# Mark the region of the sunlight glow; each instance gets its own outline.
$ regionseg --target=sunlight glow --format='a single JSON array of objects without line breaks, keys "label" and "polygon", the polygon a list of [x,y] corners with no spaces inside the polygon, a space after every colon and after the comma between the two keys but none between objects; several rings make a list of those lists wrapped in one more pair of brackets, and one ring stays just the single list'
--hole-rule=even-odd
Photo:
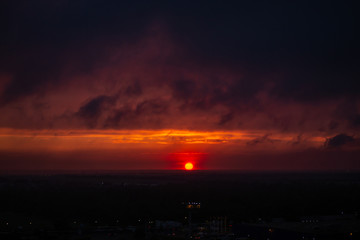
[{"label": "sunlight glow", "polygon": [[189,162],[185,164],[185,169],[188,170],[193,170],[193,166],[194,167],[192,163],[190,162]]}]

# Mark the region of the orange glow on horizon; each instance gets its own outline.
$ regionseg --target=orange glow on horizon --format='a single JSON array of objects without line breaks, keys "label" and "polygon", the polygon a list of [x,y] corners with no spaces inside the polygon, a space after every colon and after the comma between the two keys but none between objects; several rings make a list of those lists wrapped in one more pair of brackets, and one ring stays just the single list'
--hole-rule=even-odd
[{"label": "orange glow on horizon", "polygon": [[185,164],[185,169],[188,170],[193,170],[193,166],[194,167],[192,163],[190,162],[189,162]]},{"label": "orange glow on horizon", "polygon": [[202,152],[187,151],[185,152],[177,152],[168,154],[167,159],[169,165],[167,166],[171,169],[178,169],[193,170],[196,165],[196,169],[204,169],[204,164],[206,161],[208,157],[208,153]]},{"label": "orange glow on horizon", "polygon": [[[162,148],[173,145],[214,146],[229,146],[233,145],[245,149],[249,149],[253,148],[249,142],[261,138],[269,132],[265,131],[242,131],[238,130],[228,131],[200,131],[178,130],[171,129],[165,130],[79,130],[68,129],[48,130],[38,130],[18,129],[0,128],[0,149],[5,150],[32,150],[36,149],[57,150],[62,151],[84,149],[114,149],[134,147],[142,147],[151,149],[158,148]],[[281,148],[285,149],[289,147],[291,142],[297,139],[298,134],[292,133],[275,133],[270,135],[272,142],[269,147],[269,149]],[[322,146],[328,136],[316,136],[312,135],[307,137],[307,142],[313,146]],[[262,149],[267,144],[261,144]],[[199,150],[194,146],[195,151]],[[196,154],[193,153],[188,156]]]},{"label": "orange glow on horizon", "polygon": [[[283,168],[285,156],[295,156],[292,154],[308,157],[307,149],[314,149],[318,152],[323,149],[325,140],[329,137],[324,133],[308,133],[301,135],[300,141],[298,133],[286,132],[273,132],[269,130],[260,130],[256,131],[244,130],[213,131],[169,130],[141,130],[130,129],[124,130],[46,129],[20,129],[0,128],[0,159],[3,160],[2,169],[161,169],[185,171],[187,162],[193,165],[192,170],[223,169],[232,169],[233,165],[240,169],[283,169],[304,168],[303,165],[288,165]],[[265,156],[269,156],[269,161],[262,160]],[[321,151],[325,154],[331,151]],[[272,162],[276,162],[275,166]]]}]

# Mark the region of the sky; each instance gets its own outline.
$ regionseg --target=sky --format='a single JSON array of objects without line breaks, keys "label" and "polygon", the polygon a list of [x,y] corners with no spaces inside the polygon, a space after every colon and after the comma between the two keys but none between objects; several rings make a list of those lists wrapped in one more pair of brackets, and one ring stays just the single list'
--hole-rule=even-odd
[{"label": "sky", "polygon": [[115,170],[138,169],[182,169],[185,163],[191,161],[198,170],[214,169],[265,170],[297,170],[343,171],[360,170],[360,100],[359,21],[354,1],[131,1],[69,0],[49,1],[45,0],[25,1],[4,0],[0,3],[2,35],[0,41],[0,171],[47,170]]}]

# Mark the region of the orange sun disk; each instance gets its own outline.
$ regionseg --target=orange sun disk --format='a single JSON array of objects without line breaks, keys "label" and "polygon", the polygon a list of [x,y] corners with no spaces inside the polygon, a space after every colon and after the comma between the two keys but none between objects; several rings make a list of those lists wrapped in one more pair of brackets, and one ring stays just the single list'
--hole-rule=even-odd
[{"label": "orange sun disk", "polygon": [[188,170],[192,170],[194,166],[193,165],[191,162],[189,162],[185,164],[185,169]]}]

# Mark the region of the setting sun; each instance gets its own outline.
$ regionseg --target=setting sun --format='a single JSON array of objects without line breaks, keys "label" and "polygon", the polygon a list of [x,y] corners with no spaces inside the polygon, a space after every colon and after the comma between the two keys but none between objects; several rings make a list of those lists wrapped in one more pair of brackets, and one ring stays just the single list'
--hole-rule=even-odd
[{"label": "setting sun", "polygon": [[185,169],[188,170],[192,170],[193,168],[193,164],[189,162],[185,164]]}]

